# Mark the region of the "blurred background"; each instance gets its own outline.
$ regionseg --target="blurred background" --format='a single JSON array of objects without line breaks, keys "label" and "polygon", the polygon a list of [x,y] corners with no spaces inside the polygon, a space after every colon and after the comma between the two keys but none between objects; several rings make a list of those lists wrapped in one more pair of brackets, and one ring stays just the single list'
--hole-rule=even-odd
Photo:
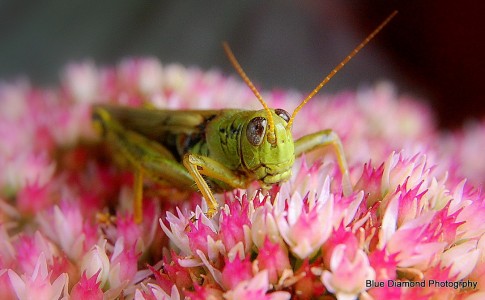
[{"label": "blurred background", "polygon": [[483,54],[485,47],[485,6],[482,2],[469,0],[453,1],[411,0],[407,1],[375,0],[344,1],[316,0],[291,1],[287,0],[207,1],[188,0],[184,1],[97,0],[0,0],[0,79],[10,81],[25,75],[36,85],[55,86],[59,81],[59,73],[68,62],[92,59],[99,65],[116,64],[126,56],[155,56],[165,63],[178,62],[187,66],[197,66],[205,69],[218,68],[229,74],[233,71],[221,48],[221,41],[228,41],[242,65],[252,80],[264,89],[293,88],[308,92],[362,40],[395,9],[399,10],[398,16],[353,60],[326,86],[325,92],[333,92],[370,85],[381,79],[392,80],[401,92],[430,101],[437,114],[440,127],[456,127],[467,118],[480,118],[485,115],[484,83],[485,61]]}]

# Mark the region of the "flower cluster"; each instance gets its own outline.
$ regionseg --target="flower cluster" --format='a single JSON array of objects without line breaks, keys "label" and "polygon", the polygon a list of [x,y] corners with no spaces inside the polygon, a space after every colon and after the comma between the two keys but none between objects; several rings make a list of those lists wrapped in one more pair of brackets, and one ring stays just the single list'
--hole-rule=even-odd
[{"label": "flower cluster", "polygon": [[[199,194],[157,185],[149,180],[145,182],[143,221],[138,225],[133,218],[133,173],[104,143],[91,127],[91,108],[97,103],[172,109],[260,108],[250,90],[236,78],[224,76],[219,71],[203,71],[174,64],[163,66],[155,59],[127,59],[114,68],[99,68],[90,62],[70,65],[64,71],[60,88],[48,90],[33,87],[25,80],[0,85],[0,294],[6,299],[288,299],[310,299],[331,296],[341,299],[457,298],[478,299],[485,296],[485,198],[481,191],[485,178],[485,163],[480,152],[485,144],[485,123],[477,123],[457,132],[445,134],[436,129],[429,109],[411,98],[397,95],[391,84],[385,83],[355,92],[318,96],[296,117],[293,135],[297,137],[327,128],[335,130],[342,139],[353,185],[353,194],[343,196],[342,178],[334,155],[328,151],[314,151],[295,161],[291,179],[264,192],[254,183],[246,189],[216,195],[222,208],[212,219],[205,216],[206,204]],[[292,109],[303,95],[295,91],[275,91],[262,93],[270,107]]]}]

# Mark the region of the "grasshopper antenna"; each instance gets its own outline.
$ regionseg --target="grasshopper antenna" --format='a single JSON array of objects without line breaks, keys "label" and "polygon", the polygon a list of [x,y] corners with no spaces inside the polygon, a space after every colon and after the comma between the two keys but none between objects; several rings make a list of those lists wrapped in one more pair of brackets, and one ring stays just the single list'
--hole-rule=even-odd
[{"label": "grasshopper antenna", "polygon": [[237,72],[253,93],[262,105],[267,113],[269,127],[268,134],[268,140],[271,144],[275,144],[276,140],[275,130],[274,127],[274,123],[271,111],[267,105],[257,89],[246,74],[235,57],[227,42],[223,42],[223,47],[225,52],[231,63]]},{"label": "grasshopper antenna", "polygon": [[344,59],[340,63],[340,64],[336,66],[310,94],[300,103],[294,111],[286,127],[287,129],[291,129],[294,119],[297,114],[308,101],[323,87],[329,82],[331,78],[347,64],[362,48],[367,45],[369,41],[373,39],[395,16],[399,11],[395,10],[370,34]]}]

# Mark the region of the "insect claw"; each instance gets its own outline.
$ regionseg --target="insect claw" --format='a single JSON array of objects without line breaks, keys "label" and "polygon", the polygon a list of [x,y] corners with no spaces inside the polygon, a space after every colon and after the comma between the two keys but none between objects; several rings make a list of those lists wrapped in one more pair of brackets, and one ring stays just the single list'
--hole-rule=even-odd
[{"label": "insect claw", "polygon": [[98,223],[103,224],[109,225],[114,223],[116,221],[116,217],[112,216],[110,213],[106,212],[98,212],[96,215],[96,219]]}]

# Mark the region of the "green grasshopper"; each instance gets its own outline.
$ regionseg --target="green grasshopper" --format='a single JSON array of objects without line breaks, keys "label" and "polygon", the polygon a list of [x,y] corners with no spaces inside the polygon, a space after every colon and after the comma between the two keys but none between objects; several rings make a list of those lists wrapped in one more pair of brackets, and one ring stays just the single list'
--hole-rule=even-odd
[{"label": "green grasshopper", "polygon": [[252,181],[259,181],[263,189],[288,180],[296,157],[315,149],[329,146],[334,149],[339,167],[343,177],[343,194],[349,196],[352,192],[352,186],[342,144],[337,134],[330,129],[303,136],[294,142],[291,131],[295,117],[305,104],[393,18],[397,14],[397,10],[389,16],[337,66],[322,81],[297,107],[291,115],[283,109],[270,109],[256,88],[243,70],[227,44],[223,44],[224,49],[233,66],[263,106],[263,110],[253,111],[237,109],[207,110],[162,110],[108,106],[97,106],[93,108],[93,121],[103,134],[105,139],[113,148],[124,156],[135,169],[134,191],[134,217],[136,222],[142,222],[142,202],[143,180],[145,176],[157,182],[171,185],[181,189],[188,189],[200,192],[207,202],[208,208],[206,215],[210,217],[217,213],[219,205],[214,196],[212,190],[217,192],[247,187]]}]

